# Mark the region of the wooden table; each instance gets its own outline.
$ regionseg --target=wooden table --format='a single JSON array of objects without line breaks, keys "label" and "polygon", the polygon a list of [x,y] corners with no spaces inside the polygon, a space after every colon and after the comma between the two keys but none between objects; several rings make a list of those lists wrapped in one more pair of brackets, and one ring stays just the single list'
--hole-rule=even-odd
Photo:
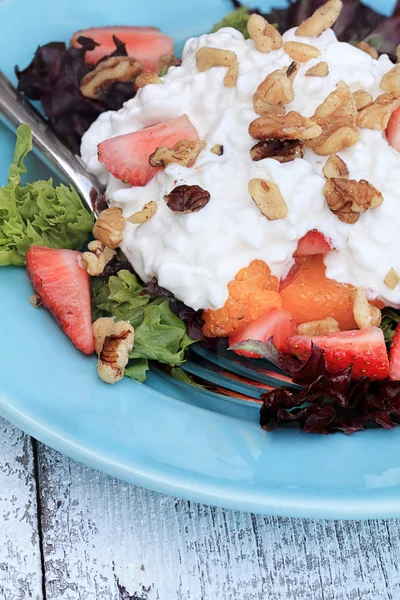
[{"label": "wooden table", "polygon": [[77,463],[37,442],[0,418],[0,600],[349,600],[400,600],[400,521],[345,522],[271,518],[223,510],[168,497],[118,481]]}]

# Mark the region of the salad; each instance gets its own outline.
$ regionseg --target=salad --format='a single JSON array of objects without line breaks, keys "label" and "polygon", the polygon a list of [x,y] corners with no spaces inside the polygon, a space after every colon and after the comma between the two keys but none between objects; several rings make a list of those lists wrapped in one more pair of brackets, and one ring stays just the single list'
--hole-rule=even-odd
[{"label": "salad", "polygon": [[285,387],[263,393],[260,423],[267,431],[286,421],[298,421],[305,431],[327,433],[338,429],[351,434],[371,421],[388,429],[400,423],[400,214],[398,203],[400,180],[400,41],[398,13],[386,20],[358,2],[329,1],[324,4],[317,2],[313,14],[304,15],[304,1],[265,16],[240,5],[210,32],[187,41],[181,60],[174,56],[172,39],[154,28],[122,27],[96,28],[74,33],[69,47],[56,41],[39,47],[30,65],[17,73],[20,92],[41,104],[56,132],[106,188],[107,207],[94,222],[71,187],[40,181],[23,186],[24,160],[32,145],[28,126],[20,126],[7,186],[0,190],[0,264],[25,265],[35,293],[31,302],[48,308],[77,348],[86,354],[98,354],[98,375],[109,384],[128,376],[143,382],[153,360],[179,379],[187,348],[195,342],[226,338],[230,349],[247,358],[269,358],[303,387],[297,392]]}]

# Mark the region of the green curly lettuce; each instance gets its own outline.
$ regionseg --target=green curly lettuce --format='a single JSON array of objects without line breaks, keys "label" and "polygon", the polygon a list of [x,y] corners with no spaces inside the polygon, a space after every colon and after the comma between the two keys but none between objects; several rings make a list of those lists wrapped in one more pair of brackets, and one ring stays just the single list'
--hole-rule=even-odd
[{"label": "green curly lettuce", "polygon": [[224,27],[231,27],[240,31],[247,40],[249,36],[247,28],[247,24],[249,19],[249,12],[247,6],[243,6],[229,13],[220,21],[212,28],[211,33],[214,33],[220,29]]},{"label": "green curly lettuce", "polygon": [[135,328],[135,343],[125,375],[144,382],[150,361],[156,361],[174,367],[178,366],[184,362],[185,349],[195,341],[187,335],[185,324],[171,311],[171,303],[175,300],[168,298],[156,298],[147,294],[142,294],[144,288],[136,276],[128,270],[120,270],[117,275],[109,277],[107,281],[101,278],[92,278],[92,311],[94,320],[104,316],[113,316],[117,321],[126,320]]},{"label": "green curly lettuce", "polygon": [[382,310],[382,320],[380,326],[384,334],[384,338],[387,345],[390,346],[397,326],[400,322],[400,311],[387,307]]},{"label": "green curly lettuce", "polygon": [[32,135],[30,129],[25,123],[18,128],[14,155],[9,171],[7,185],[0,188],[0,266],[11,265],[24,265],[26,251],[33,245],[80,250],[89,236],[94,224],[93,216],[85,209],[78,194],[73,188],[62,184],[54,188],[51,178],[47,181],[41,180],[23,185],[20,177],[27,172],[24,162],[27,155],[32,149]]}]

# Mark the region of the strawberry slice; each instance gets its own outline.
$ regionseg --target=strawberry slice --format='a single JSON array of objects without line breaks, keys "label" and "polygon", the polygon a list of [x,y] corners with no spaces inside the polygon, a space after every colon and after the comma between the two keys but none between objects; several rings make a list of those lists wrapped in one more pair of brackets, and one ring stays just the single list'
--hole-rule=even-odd
[{"label": "strawberry slice", "polygon": [[293,256],[295,258],[315,255],[320,254],[325,254],[332,249],[330,242],[322,233],[315,229],[309,231],[299,240],[297,248]]},{"label": "strawberry slice", "polygon": [[113,26],[109,27],[100,27],[81,30],[72,35],[71,46],[76,47],[80,47],[77,39],[81,36],[88,37],[101,44],[92,51],[86,53],[86,62],[95,64],[104,57],[112,53],[116,48],[112,37],[115,36],[126,45],[127,55],[135,58],[142,63],[144,70],[156,71],[156,67],[157,61],[162,55],[175,53],[172,38],[163,33],[157,28],[153,27],[123,26]]},{"label": "strawberry slice", "polygon": [[296,335],[287,340],[288,351],[303,361],[307,360],[311,353],[311,344],[313,343],[325,351],[325,358],[329,369],[333,372],[338,371],[353,364],[352,378],[357,379],[366,376],[373,380],[384,379],[389,376],[389,362],[382,330],[376,327],[371,327],[365,329],[344,331],[317,336]]},{"label": "strawberry slice", "polygon": [[34,290],[40,297],[44,306],[48,309],[77,348],[86,354],[91,354],[95,351],[93,338],[89,274],[80,264],[82,253],[70,250],[55,249],[39,246],[33,246],[26,252],[26,262],[27,272]]},{"label": "strawberry slice", "polygon": [[400,108],[393,112],[391,116],[386,129],[386,136],[389,143],[394,149],[400,152]]},{"label": "strawberry slice", "polygon": [[148,127],[136,132],[118,136],[107,140],[98,145],[98,159],[114,177],[134,186],[143,186],[151,180],[159,169],[149,165],[149,156],[160,146],[172,147],[178,142],[183,139],[198,141],[199,137],[196,130],[186,114],[177,118]]},{"label": "strawberry slice", "polygon": [[[248,340],[256,340],[266,342],[272,337],[277,350],[286,351],[286,344],[287,338],[296,334],[297,329],[293,319],[289,312],[284,309],[273,308],[266,314],[250,323],[243,329],[235,333],[229,337],[229,346],[241,342]],[[234,350],[238,354],[250,358],[260,358],[259,354],[242,350]]]},{"label": "strawberry slice", "polygon": [[389,379],[397,381],[400,381],[400,323],[396,328],[392,341],[389,353]]}]

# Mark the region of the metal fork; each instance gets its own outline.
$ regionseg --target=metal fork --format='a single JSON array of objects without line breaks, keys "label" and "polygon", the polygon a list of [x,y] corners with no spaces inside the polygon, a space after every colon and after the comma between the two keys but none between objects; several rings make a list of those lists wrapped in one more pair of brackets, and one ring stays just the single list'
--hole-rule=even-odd
[{"label": "metal fork", "polygon": [[13,131],[24,122],[31,128],[34,153],[54,172],[75,187],[89,211],[96,213],[104,190],[96,178],[87,172],[80,158],[74,155],[59,139],[49,124],[27,99],[21,96],[7,77],[0,70],[0,121]]},{"label": "metal fork", "polygon": [[[200,343],[193,344],[188,353],[187,360],[182,366],[183,370],[207,385],[206,393],[219,396],[229,397],[239,402],[253,403],[258,406],[263,392],[286,385],[297,388],[286,375],[271,363],[265,360],[245,359],[227,350],[226,340],[219,340],[214,350],[210,349]],[[54,172],[76,188],[88,210],[97,214],[104,191],[97,179],[86,171],[79,157],[75,156],[58,138],[49,124],[28,100],[22,97],[4,74],[0,70],[0,120],[12,131],[23,123],[28,124],[32,132],[34,150],[40,159]],[[156,368],[154,369],[163,377],[170,378],[168,374]],[[189,384],[173,380],[177,383],[187,386]]]}]

